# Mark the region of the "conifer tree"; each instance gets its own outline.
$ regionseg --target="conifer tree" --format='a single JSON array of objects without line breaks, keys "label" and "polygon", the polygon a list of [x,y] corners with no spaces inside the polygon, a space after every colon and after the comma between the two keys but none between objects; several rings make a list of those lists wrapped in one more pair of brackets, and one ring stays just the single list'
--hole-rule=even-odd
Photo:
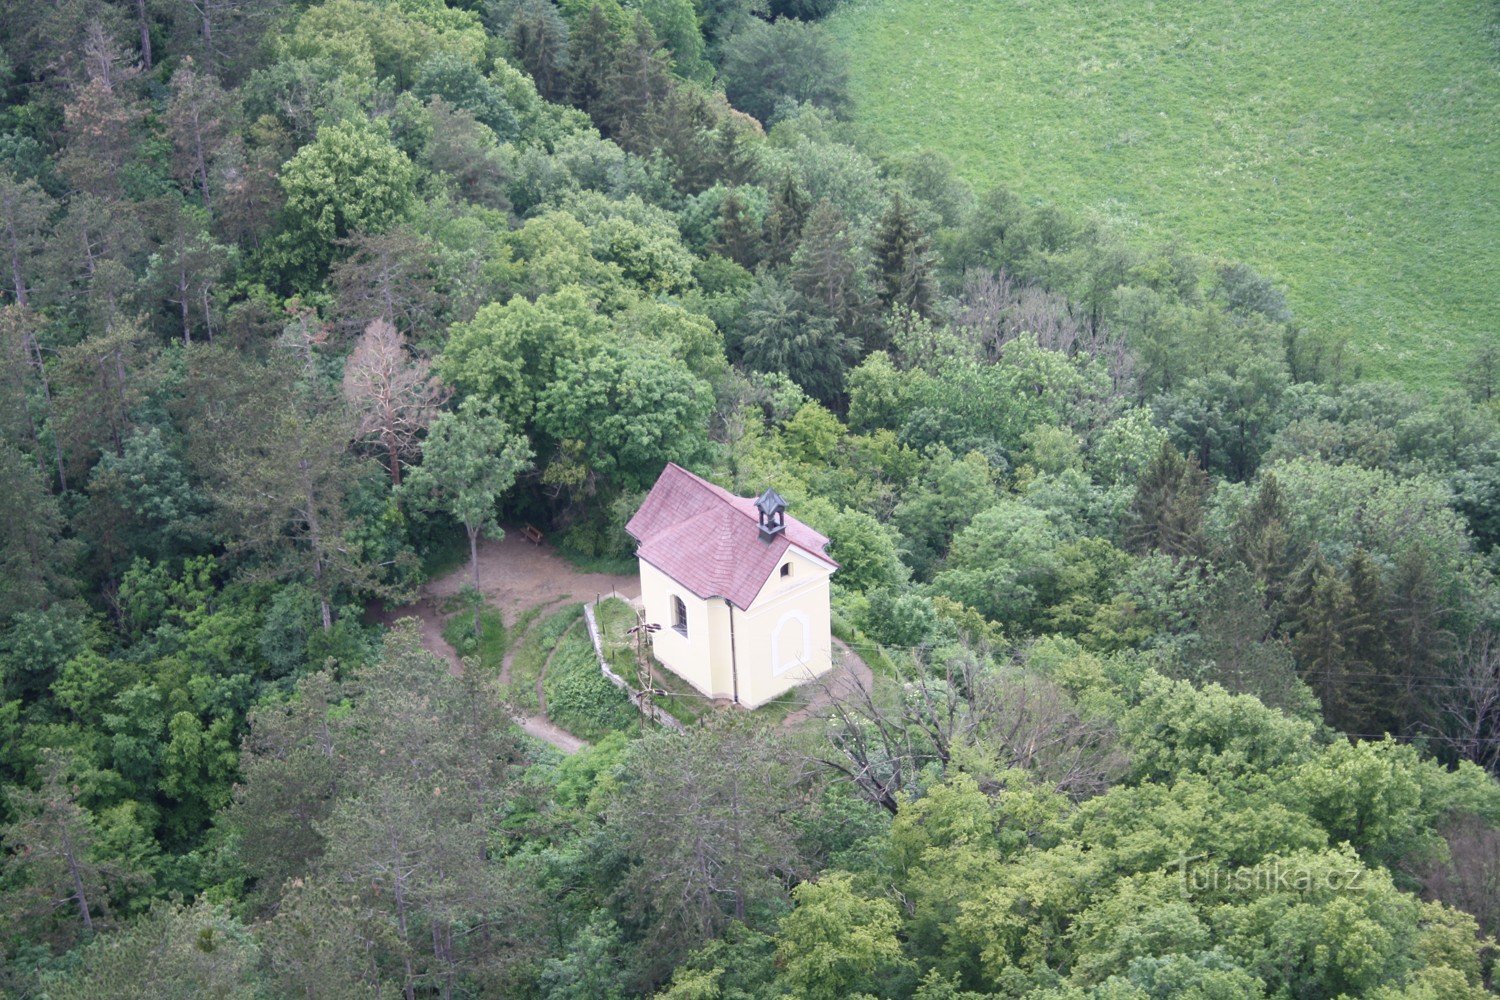
[{"label": "conifer tree", "polygon": [[867,278],[867,258],[854,238],[848,219],[826,199],[812,209],[803,227],[798,247],[792,258],[790,275],[793,286],[822,313],[833,321],[841,336],[858,338],[868,317]]},{"label": "conifer tree", "polygon": [[648,119],[676,88],[670,69],[670,55],[662,48],[644,17],[637,16],[631,30],[616,49],[607,74],[603,94],[591,112],[601,132],[618,140],[627,150],[646,153],[650,151],[648,143],[643,145],[652,133]]},{"label": "conifer tree", "polygon": [[710,247],[713,252],[728,257],[746,268],[754,268],[760,241],[760,227],[749,213],[743,198],[732,189],[720,204],[718,216],[717,233]]},{"label": "conifer tree", "polygon": [[1347,582],[1320,552],[1314,552],[1301,568],[1292,584],[1291,602],[1294,607],[1292,648],[1300,674],[1320,700],[1325,719],[1340,729],[1352,728],[1353,708],[1350,691],[1347,623],[1352,610],[1353,598]]},{"label": "conifer tree", "polygon": [[599,125],[603,101],[608,91],[608,83],[618,51],[625,42],[624,36],[598,3],[594,3],[581,21],[575,24],[569,42],[569,56],[567,69],[569,102],[589,114]]},{"label": "conifer tree", "polygon": [[1264,589],[1267,608],[1275,613],[1285,598],[1289,580],[1303,560],[1288,527],[1290,520],[1284,493],[1275,474],[1268,471],[1262,478],[1249,505],[1241,512],[1232,529],[1230,541],[1230,554],[1251,572]]},{"label": "conifer tree", "polygon": [[789,263],[799,243],[811,206],[793,176],[788,172],[774,194],[764,229],[766,248],[764,259],[776,267]]},{"label": "conifer tree", "polygon": [[1130,508],[1127,537],[1132,548],[1139,552],[1159,551],[1174,558],[1197,557],[1203,552],[1203,502],[1208,490],[1208,479],[1196,462],[1177,451],[1170,443],[1164,441],[1161,450],[1145,471]]},{"label": "conifer tree", "polygon": [[512,51],[521,65],[532,77],[541,96],[551,102],[566,97],[568,85],[567,65],[570,52],[567,25],[551,0],[521,0],[511,17],[508,37]]},{"label": "conifer tree", "polygon": [[911,207],[898,191],[876,229],[873,247],[879,303],[884,311],[895,310],[924,317],[930,314],[935,289],[933,275],[936,257],[927,234],[922,230]]}]

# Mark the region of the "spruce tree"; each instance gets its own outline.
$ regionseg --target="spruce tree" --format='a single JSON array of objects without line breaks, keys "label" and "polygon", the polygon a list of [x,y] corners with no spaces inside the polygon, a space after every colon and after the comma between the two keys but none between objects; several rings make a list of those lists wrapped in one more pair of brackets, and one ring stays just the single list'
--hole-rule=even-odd
[{"label": "spruce tree", "polygon": [[590,8],[586,16],[576,24],[569,41],[569,58],[567,68],[568,98],[573,105],[596,118],[601,110],[601,102],[607,92],[608,82],[617,53],[623,44],[624,36],[596,2]]},{"label": "spruce tree", "polygon": [[847,337],[859,338],[868,313],[866,286],[867,258],[855,240],[848,220],[828,200],[822,200],[811,211],[803,228],[799,244],[792,258],[790,275],[793,286],[824,315],[833,321],[841,334]]},{"label": "spruce tree", "polygon": [[756,264],[760,241],[761,228],[750,214],[742,197],[732,189],[721,203],[718,214],[717,233],[710,248],[713,252],[728,257],[744,267],[753,269]]},{"label": "spruce tree", "polygon": [[1355,726],[1357,713],[1350,697],[1347,625],[1354,601],[1347,582],[1319,551],[1305,561],[1292,584],[1290,601],[1293,606],[1291,645],[1300,675],[1319,697],[1326,721],[1338,728],[1345,729]]},{"label": "spruce tree", "polygon": [[569,56],[568,27],[551,0],[522,0],[512,16],[508,36],[512,51],[521,65],[532,77],[541,96],[550,101],[562,100],[566,95],[568,87],[567,65]]},{"label": "spruce tree", "polygon": [[765,247],[764,260],[773,265],[778,266],[789,263],[798,245],[811,207],[808,200],[792,175],[788,173],[774,194],[764,227]]},{"label": "spruce tree", "polygon": [[1276,476],[1268,472],[1263,476],[1251,502],[1241,513],[1232,528],[1229,547],[1231,556],[1247,568],[1264,588],[1266,607],[1274,613],[1285,600],[1291,577],[1303,561],[1299,548],[1288,527],[1290,519],[1284,493]]},{"label": "spruce tree", "polygon": [[873,246],[879,302],[884,312],[894,310],[925,317],[930,314],[934,292],[933,272],[936,258],[927,235],[921,228],[910,206],[897,191],[888,210],[878,225]]},{"label": "spruce tree", "polygon": [[1139,552],[1159,551],[1175,559],[1200,556],[1204,548],[1203,523],[1203,503],[1209,488],[1208,478],[1195,461],[1179,452],[1168,442],[1164,441],[1161,450],[1144,473],[1130,508],[1127,536],[1130,547]]}]

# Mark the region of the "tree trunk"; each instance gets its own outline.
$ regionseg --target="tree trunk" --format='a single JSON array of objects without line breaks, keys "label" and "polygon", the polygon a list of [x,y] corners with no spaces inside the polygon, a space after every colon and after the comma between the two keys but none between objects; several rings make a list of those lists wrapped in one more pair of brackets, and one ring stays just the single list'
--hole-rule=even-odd
[{"label": "tree trunk", "polygon": [[24,309],[28,306],[28,295],[21,264],[20,254],[13,246],[11,257],[12,272],[13,282],[17,304]]},{"label": "tree trunk", "polygon": [[481,626],[480,611],[482,602],[481,597],[479,567],[477,549],[477,542],[479,535],[479,528],[466,525],[470,545],[473,585],[475,592],[474,605],[473,629],[476,640],[481,636]]},{"label": "tree trunk", "polygon": [[153,68],[153,56],[150,35],[150,26],[147,8],[146,0],[136,0],[135,4],[139,31],[142,68],[148,72]]},{"label": "tree trunk", "polygon": [[394,434],[388,434],[387,443],[391,476],[393,486],[398,488],[401,484],[401,469],[397,441]]},{"label": "tree trunk", "polygon": [[86,893],[77,859],[77,853],[68,834],[64,830],[63,839],[63,847],[74,889],[73,897],[78,906],[83,924],[87,932],[93,934],[94,928]]},{"label": "tree trunk", "polygon": [[190,331],[190,321],[189,290],[186,272],[182,271],[179,283],[179,301],[183,335],[183,343],[185,347],[189,347],[191,342]]},{"label": "tree trunk", "polygon": [[67,492],[66,469],[62,450],[56,427],[53,423],[53,407],[50,389],[50,383],[45,368],[39,344],[34,335],[26,334],[26,345],[29,349],[31,363],[35,367],[42,390],[47,420],[51,427],[60,492]]}]

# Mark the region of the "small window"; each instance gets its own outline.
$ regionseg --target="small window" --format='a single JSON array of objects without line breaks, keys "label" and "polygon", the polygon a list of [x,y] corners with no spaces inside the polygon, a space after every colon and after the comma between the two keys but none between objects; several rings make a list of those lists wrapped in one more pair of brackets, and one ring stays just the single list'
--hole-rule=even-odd
[{"label": "small window", "polygon": [[781,565],[780,570],[780,576],[783,578],[788,578],[791,574],[791,566],[790,561]]},{"label": "small window", "polygon": [[674,595],[672,601],[673,629],[684,637],[688,635],[687,620],[687,612],[684,602],[678,597]]}]

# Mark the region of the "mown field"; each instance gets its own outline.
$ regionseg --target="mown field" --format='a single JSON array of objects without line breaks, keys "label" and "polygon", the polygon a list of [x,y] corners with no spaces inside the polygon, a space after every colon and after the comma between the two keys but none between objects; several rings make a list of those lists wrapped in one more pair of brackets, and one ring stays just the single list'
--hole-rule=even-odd
[{"label": "mown field", "polygon": [[1144,240],[1174,237],[1196,251],[1244,260],[1283,283],[1304,325],[1345,331],[1366,374],[1435,387],[1452,382],[1484,338],[1500,336],[1500,59],[1497,5],[1484,0],[854,0],[829,22],[850,58],[856,120],[890,153],[923,147],[944,151],[975,184],[1004,183],[1027,195],[1104,213]]}]

